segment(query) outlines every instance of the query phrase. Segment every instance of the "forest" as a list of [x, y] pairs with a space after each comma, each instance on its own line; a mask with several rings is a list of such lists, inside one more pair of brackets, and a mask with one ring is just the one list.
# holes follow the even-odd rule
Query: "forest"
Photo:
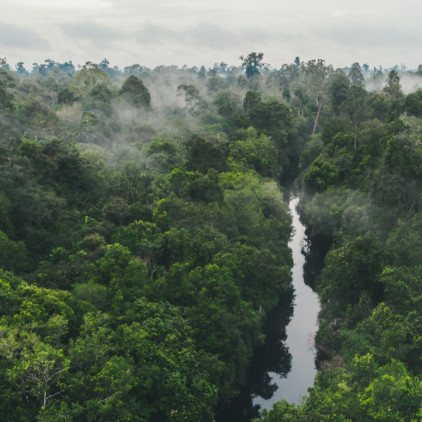
[[355, 63], [344, 69], [335, 69], [323, 60], [295, 61], [276, 69], [265, 63], [263, 54], [253, 52], [241, 57], [236, 67], [219, 62], [213, 68], [160, 66], [153, 69], [137, 64], [121, 69], [106, 60], [77, 66], [48, 59], [28, 70], [21, 61], [15, 67], [0, 59], [0, 411], [5, 421], [170, 421], [213, 422], [245, 385], [253, 352], [265, 342], [264, 330], [269, 312], [292, 295], [291, 274], [292, 258], [288, 243], [293, 231], [288, 202], [292, 189], [300, 194], [299, 210], [313, 245], [325, 259], [313, 287], [320, 297], [321, 309], [315, 343], [321, 353], [317, 378], [300, 405], [280, 401], [256, 420], [271, 421], [422, 421], [422, 171], [422, 65], [415, 71], [375, 68]]

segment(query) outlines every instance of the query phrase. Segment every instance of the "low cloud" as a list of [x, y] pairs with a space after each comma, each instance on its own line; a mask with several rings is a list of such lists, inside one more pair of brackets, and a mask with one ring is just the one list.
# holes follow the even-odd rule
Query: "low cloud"
[[99, 24], [95, 22], [85, 21], [87, 22], [74, 23], [63, 23], [62, 28], [63, 32], [68, 36], [75, 38], [86, 39], [90, 41], [98, 44], [103, 45], [115, 40], [121, 40], [124, 36], [124, 34], [105, 25]]
[[201, 22], [195, 27], [185, 30], [188, 37], [193, 43], [203, 47], [218, 49], [230, 47], [238, 46], [240, 41], [240, 34], [236, 31], [226, 29], [218, 25], [206, 22]]
[[178, 29], [170, 29], [165, 26], [149, 22], [145, 23], [135, 34], [135, 39], [144, 45], [152, 45], [156, 46], [163, 45], [195, 46], [195, 48], [217, 50], [231, 49], [233, 48], [240, 49], [259, 44], [264, 44], [269, 40], [270, 36], [266, 31], [259, 28], [248, 28], [228, 29], [217, 24], [203, 21], [193, 26], [185, 26]]
[[6, 23], [0, 23], [0, 44], [6, 47], [13, 48], [26, 49], [30, 48], [38, 50], [44, 49], [44, 50], [49, 48], [49, 44], [47, 40], [34, 31], [29, 29], [25, 28]]
[[420, 39], [422, 36], [422, 27], [411, 22], [397, 22], [395, 25], [384, 22], [378, 22], [375, 20], [371, 20], [364, 22], [353, 19], [345, 19], [342, 21], [334, 20], [328, 25], [313, 26], [310, 30], [316, 38], [345, 46], [349, 46], [354, 48], [361, 47], [368, 47], [374, 49], [387, 47], [390, 51], [397, 51], [397, 48], [402, 49], [411, 46], [416, 49], [420, 44]]
[[164, 26], [148, 22], [147, 21], [135, 34], [135, 39], [144, 45], [158, 45], [165, 44], [169, 42], [176, 42], [183, 43], [186, 41], [181, 33], [175, 30], [170, 29]]

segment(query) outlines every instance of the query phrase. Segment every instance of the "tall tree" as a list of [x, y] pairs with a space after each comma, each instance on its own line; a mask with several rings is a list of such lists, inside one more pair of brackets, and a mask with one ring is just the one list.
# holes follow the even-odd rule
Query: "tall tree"
[[399, 116], [402, 110], [404, 102], [404, 95], [400, 83], [400, 77], [397, 70], [391, 70], [386, 81], [386, 84], [383, 89], [384, 92], [387, 93], [390, 98], [391, 104], [389, 114], [390, 119], [393, 119]]
[[349, 73], [349, 77], [353, 85], [362, 86], [364, 83], [364, 77], [362, 73], [361, 67], [359, 63], [355, 62], [354, 64], [353, 62], [351, 69]]
[[350, 84], [350, 80], [342, 69], [338, 69], [333, 75], [328, 86], [328, 92], [331, 103], [332, 108], [335, 114], [338, 115], [340, 111], [341, 104], [345, 101]]
[[91, 62], [87, 62], [82, 68], [77, 75], [75, 79], [73, 84], [73, 88], [77, 94], [77, 95], [82, 97], [89, 94], [92, 90], [97, 84], [107, 84], [111, 81], [108, 75], [102, 71], [98, 65]]
[[246, 77], [249, 79], [254, 79], [260, 76], [260, 69], [262, 69], [265, 65], [263, 61], [264, 54], [262, 53], [251, 52], [246, 56], [239, 56], [242, 61], [242, 66], [246, 72]]
[[316, 131], [319, 118], [322, 108], [328, 97], [328, 93], [327, 90], [329, 78], [333, 71], [332, 66], [326, 66], [324, 60], [320, 59], [316, 60], [315, 59], [307, 62], [305, 66], [305, 72], [308, 79], [308, 89], [312, 97], [314, 98], [316, 107], [316, 114], [312, 132], [312, 136]]
[[347, 92], [346, 98], [342, 105], [342, 109], [348, 118], [350, 122], [353, 127], [354, 133], [354, 149], [358, 148], [357, 147], [357, 129], [359, 125], [363, 120], [365, 116], [366, 110], [367, 96], [368, 94], [366, 90], [360, 86], [352, 85]]
[[143, 107], [147, 108], [150, 107], [151, 98], [150, 94], [148, 90], [141, 79], [134, 75], [130, 75], [126, 80], [123, 85], [119, 94], [123, 95], [132, 103], [137, 107]]
[[400, 77], [397, 71], [398, 70], [391, 70], [386, 81], [386, 84], [383, 90], [393, 98], [393, 100], [399, 100], [403, 95], [400, 84]]

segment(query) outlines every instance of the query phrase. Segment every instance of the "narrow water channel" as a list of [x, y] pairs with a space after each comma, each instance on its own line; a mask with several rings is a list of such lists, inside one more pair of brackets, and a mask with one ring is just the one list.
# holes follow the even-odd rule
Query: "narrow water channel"
[[[304, 271], [305, 257], [302, 251], [308, 249], [308, 244], [304, 226], [300, 221], [296, 208], [298, 203], [298, 198], [292, 198], [289, 205], [293, 219], [292, 221], [294, 233], [289, 245], [292, 251], [294, 263], [292, 274], [294, 296], [285, 295], [275, 309], [268, 314], [268, 320], [265, 333], [267, 342], [255, 352], [250, 367], [250, 371], [247, 384], [239, 396], [235, 398], [230, 406], [217, 416], [217, 422], [250, 422], [252, 418], [257, 418], [261, 409], [270, 409], [275, 402], [284, 399], [292, 403], [299, 403], [301, 398], [313, 384], [316, 373], [315, 359], [316, 355], [313, 339], [317, 329], [317, 317], [320, 307], [317, 295], [304, 281], [305, 277]], [[313, 282], [309, 274], [306, 278], [308, 282]]]
[[301, 223], [296, 209], [298, 202], [298, 198], [292, 198], [289, 205], [293, 220], [294, 233], [289, 245], [292, 251], [294, 263], [292, 274], [293, 285], [295, 294], [293, 316], [286, 329], [286, 340], [284, 344], [292, 357], [290, 370], [287, 374], [269, 373], [273, 383], [278, 387], [271, 398], [267, 399], [257, 396], [253, 399], [253, 405], [257, 404], [266, 409], [271, 408], [273, 403], [283, 399], [293, 403], [298, 403], [309, 387], [313, 385], [314, 379], [317, 371], [315, 363], [316, 351], [313, 341], [317, 328], [317, 318], [320, 307], [318, 296], [304, 281], [304, 271], [305, 257], [301, 250], [307, 247], [307, 241], [305, 233], [305, 226]]

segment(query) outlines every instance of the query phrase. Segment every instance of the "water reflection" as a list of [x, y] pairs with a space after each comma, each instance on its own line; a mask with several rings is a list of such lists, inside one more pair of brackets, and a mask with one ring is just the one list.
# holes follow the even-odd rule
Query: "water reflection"
[[[322, 270], [325, 256], [332, 242], [332, 238], [320, 236], [313, 239], [312, 244], [309, 239], [306, 245], [302, 252], [305, 257], [305, 261], [303, 269], [304, 271], [304, 281], [306, 285], [314, 289], [315, 283], [316, 278]], [[304, 232], [307, 234], [307, 231]]]
[[255, 351], [251, 364], [248, 379], [246, 386], [238, 397], [233, 400], [230, 406], [219, 414], [216, 419], [219, 422], [250, 422], [251, 419], [259, 417], [260, 404], [253, 404], [253, 397], [258, 396], [269, 400], [274, 394], [278, 387], [272, 380], [270, 373], [276, 373], [282, 377], [286, 377], [291, 368], [291, 362], [292, 358], [285, 344], [286, 336], [286, 327], [290, 320], [293, 313], [293, 293], [286, 293], [275, 309], [268, 314], [268, 323], [265, 331], [266, 341], [260, 348]]
[[294, 265], [292, 272], [295, 295], [287, 294], [281, 299], [279, 304], [268, 316], [265, 344], [255, 352], [251, 365], [247, 385], [238, 397], [231, 403], [230, 407], [217, 416], [217, 422], [249, 422], [254, 418], [258, 418], [261, 407], [269, 409], [273, 403], [281, 399], [285, 399], [291, 402], [299, 402], [301, 397], [312, 384], [316, 373], [315, 360], [315, 349], [312, 343], [312, 337], [317, 328], [317, 316], [319, 309], [319, 304], [317, 296], [309, 286], [313, 287], [315, 278], [322, 266], [322, 262], [326, 251], [324, 245], [310, 244], [305, 234], [305, 228], [300, 221], [296, 210], [297, 198], [294, 198], [290, 203], [295, 233], [290, 244], [293, 253]]
[[305, 257], [303, 253], [307, 248], [308, 244], [304, 226], [301, 222], [297, 210], [298, 198], [293, 198], [289, 204], [293, 220], [294, 233], [289, 245], [292, 251], [294, 264], [292, 271], [293, 286], [295, 291], [294, 308], [294, 314], [286, 330], [287, 337], [285, 344], [292, 356], [291, 370], [285, 377], [276, 372], [270, 374], [278, 388], [270, 398], [258, 397], [254, 400], [254, 404], [259, 404], [263, 408], [270, 409], [275, 402], [284, 399], [292, 403], [298, 403], [313, 383], [316, 372], [315, 358], [316, 352], [313, 340], [317, 327], [317, 318], [319, 310], [319, 300], [316, 294], [304, 281], [304, 271]]

